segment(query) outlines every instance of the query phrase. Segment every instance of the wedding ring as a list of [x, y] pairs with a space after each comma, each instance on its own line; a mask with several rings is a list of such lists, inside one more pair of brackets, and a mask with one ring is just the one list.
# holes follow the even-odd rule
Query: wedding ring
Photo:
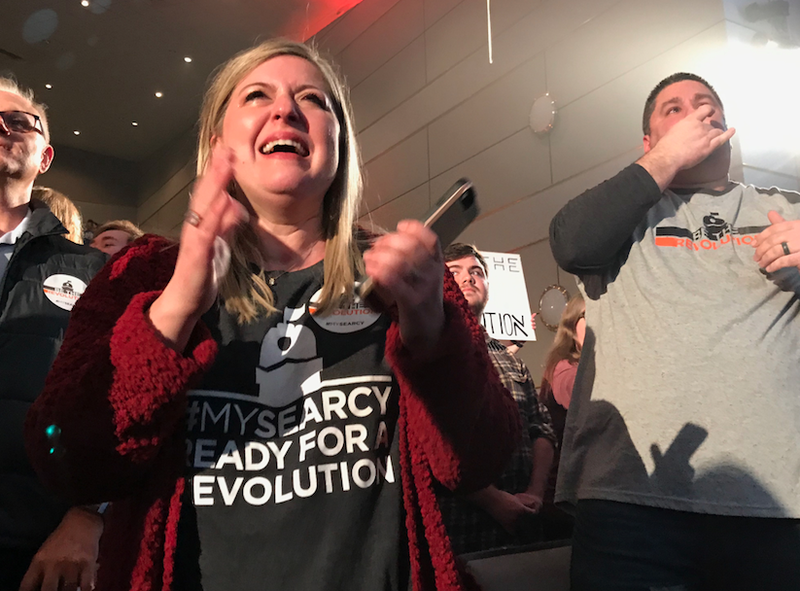
[[785, 241], [781, 243], [784, 255], [789, 256], [791, 253], [788, 245], [786, 241]]
[[191, 209], [188, 209], [184, 216], [184, 221], [189, 224], [195, 227], [199, 226], [202, 220], [201, 216], [198, 213]]

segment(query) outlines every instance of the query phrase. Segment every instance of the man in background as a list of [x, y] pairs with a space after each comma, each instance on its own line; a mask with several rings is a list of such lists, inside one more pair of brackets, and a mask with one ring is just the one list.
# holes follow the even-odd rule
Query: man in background
[[95, 273], [104, 265], [106, 257], [93, 249], [71, 242], [64, 237], [66, 229], [42, 202], [31, 204], [31, 192], [36, 178], [48, 170], [53, 158], [44, 107], [11, 79], [0, 77], [0, 278], [0, 441], [0, 591], [33, 591], [41, 586], [57, 589], [60, 583], [71, 588], [79, 585], [88, 591], [93, 585], [102, 519], [90, 509], [70, 507], [43, 488], [28, 461], [24, 448], [22, 431], [27, 410], [43, 387], [45, 378], [62, 341], [72, 307]]
[[643, 117], [644, 155], [610, 179], [570, 201], [551, 221], [549, 240], [559, 266], [576, 275], [586, 303], [586, 334], [565, 428], [556, 499], [576, 505], [571, 581], [573, 591], [668, 590], [782, 591], [800, 588], [800, 412], [798, 347], [800, 335], [800, 193], [742, 185], [729, 180], [732, 129], [727, 127], [721, 98], [706, 80], [691, 73], [676, 73], [658, 83], [646, 100]]
[[94, 236], [90, 244], [93, 247], [111, 256], [117, 253], [130, 243], [140, 237], [144, 234], [140, 228], [128, 220], [115, 220], [104, 223], [94, 231]]
[[[502, 382], [517, 402], [523, 427], [521, 441], [506, 469], [496, 483], [474, 493], [461, 497], [442, 497], [441, 501], [444, 518], [454, 550], [458, 554], [536, 542], [542, 540], [542, 529], [538, 514], [541, 509], [554, 454], [555, 437], [548, 411], [539, 404], [534, 383], [529, 371], [523, 362], [507, 351], [505, 346], [484, 332], [489, 353]], [[471, 245], [455, 243], [444, 249], [445, 263], [453, 275], [473, 313], [480, 318], [488, 300], [488, 284], [486, 263], [481, 254]]]

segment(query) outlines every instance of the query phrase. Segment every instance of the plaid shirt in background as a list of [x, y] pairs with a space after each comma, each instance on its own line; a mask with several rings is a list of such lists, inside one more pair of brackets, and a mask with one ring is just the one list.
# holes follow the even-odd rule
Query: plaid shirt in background
[[[529, 484], [532, 471], [531, 451], [534, 440], [541, 437], [551, 440], [556, 446], [556, 439], [549, 413], [545, 407], [539, 403], [534, 382], [528, 369], [523, 362], [507, 351], [505, 346], [485, 333], [488, 351], [503, 384], [510, 392], [518, 404], [523, 428], [521, 440], [506, 469], [494, 485], [499, 489], [513, 494], [524, 492]], [[487, 513], [463, 498], [443, 495], [439, 499], [445, 524], [455, 553], [460, 554], [540, 541], [541, 531], [538, 520], [521, 523], [517, 535], [511, 536]]]

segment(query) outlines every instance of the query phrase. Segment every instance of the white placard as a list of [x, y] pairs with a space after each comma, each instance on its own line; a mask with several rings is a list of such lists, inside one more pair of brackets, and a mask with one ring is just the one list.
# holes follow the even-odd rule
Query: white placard
[[488, 333], [497, 340], [535, 341], [536, 337], [531, 325], [531, 310], [520, 255], [481, 251], [488, 268], [489, 298], [481, 320]]

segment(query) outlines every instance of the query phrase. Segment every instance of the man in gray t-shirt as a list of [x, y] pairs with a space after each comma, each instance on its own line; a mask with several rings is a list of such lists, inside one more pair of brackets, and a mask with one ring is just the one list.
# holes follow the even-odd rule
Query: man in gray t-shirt
[[565, 432], [556, 500], [576, 506], [572, 575], [574, 589], [700, 589], [800, 589], [800, 259], [800, 194], [775, 189], [763, 190], [729, 181], [731, 127], [727, 128], [721, 99], [710, 85], [697, 75], [678, 73], [657, 84], [646, 102], [643, 121], [645, 155], [614, 177], [570, 201], [550, 223], [551, 247], [559, 265], [577, 275], [586, 300], [587, 333]]

